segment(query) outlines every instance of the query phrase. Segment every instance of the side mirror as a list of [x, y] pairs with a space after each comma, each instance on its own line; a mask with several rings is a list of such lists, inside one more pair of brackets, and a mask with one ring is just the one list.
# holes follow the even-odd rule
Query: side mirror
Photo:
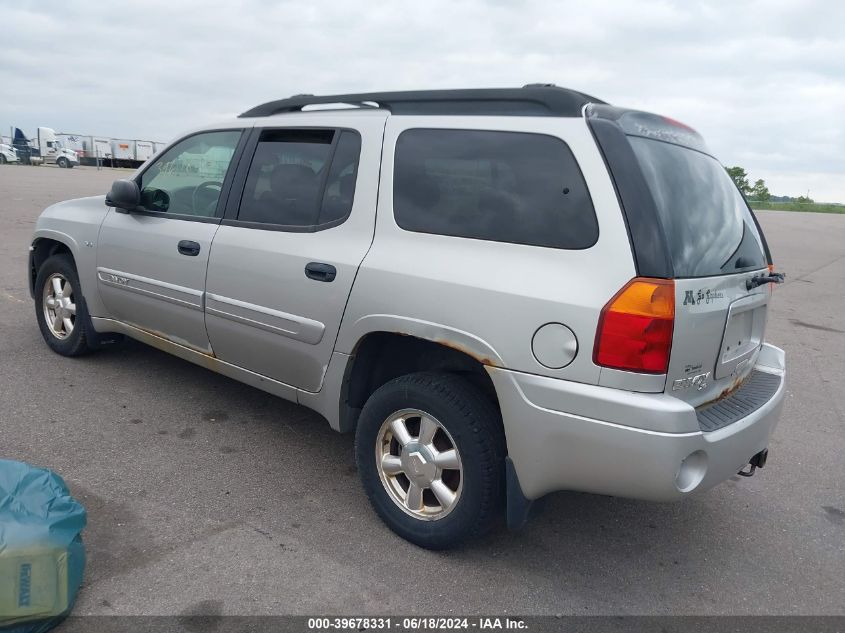
[[111, 189], [105, 199], [105, 204], [118, 210], [125, 213], [137, 209], [140, 203], [140, 191], [136, 182], [128, 179], [120, 179], [113, 182]]

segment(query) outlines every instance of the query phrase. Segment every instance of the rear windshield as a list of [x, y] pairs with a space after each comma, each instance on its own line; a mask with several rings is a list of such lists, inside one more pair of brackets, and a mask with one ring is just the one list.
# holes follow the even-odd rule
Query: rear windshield
[[744, 200], [725, 170], [717, 160], [705, 153], [663, 141], [630, 135], [629, 140], [655, 202], [660, 220], [664, 229], [676, 277], [698, 277], [723, 275], [765, 267], [767, 262], [763, 245], [755, 222]]

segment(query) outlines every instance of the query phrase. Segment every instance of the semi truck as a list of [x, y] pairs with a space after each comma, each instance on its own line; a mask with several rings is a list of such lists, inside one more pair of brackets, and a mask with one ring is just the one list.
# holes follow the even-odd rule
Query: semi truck
[[101, 165], [113, 167], [138, 167], [154, 155], [154, 143], [150, 141], [123, 139], [112, 139], [105, 137], [101, 137], [62, 133], [57, 135], [63, 145], [76, 151], [82, 165], [96, 165], [99, 159]]
[[35, 140], [27, 138], [19, 128], [15, 128], [14, 136], [12, 145], [16, 150], [23, 164], [38, 165], [45, 163], [54, 164], [61, 168], [71, 168], [79, 164], [79, 158], [75, 150], [64, 147], [53, 129], [39, 126]]
[[79, 134], [65, 133], [58, 133], [57, 137], [64, 147], [72, 150], [76, 152], [82, 165], [96, 165], [99, 158], [101, 164], [109, 166], [112, 156], [111, 139], [104, 137], [98, 137]]
[[14, 129], [11, 145], [15, 149], [22, 164], [56, 164], [61, 167], [72, 167], [80, 164], [91, 166], [99, 164], [110, 167], [122, 167], [137, 168], [165, 147], [167, 143], [128, 139], [121, 139], [72, 133], [55, 133], [51, 128], [39, 127], [35, 139], [30, 139], [18, 128]]
[[79, 158], [76, 151], [66, 148], [62, 144], [58, 139], [54, 130], [46, 127], [39, 127], [37, 130], [37, 147], [44, 162], [48, 164], [55, 164], [61, 168], [70, 168], [79, 165]]
[[43, 162], [40, 152], [33, 140], [27, 138], [20, 128], [14, 128], [11, 146], [15, 149], [21, 164], [26, 165], [41, 165]]
[[84, 153], [84, 136], [79, 134], [57, 133], [56, 138], [63, 148], [71, 150], [75, 152], [80, 161]]

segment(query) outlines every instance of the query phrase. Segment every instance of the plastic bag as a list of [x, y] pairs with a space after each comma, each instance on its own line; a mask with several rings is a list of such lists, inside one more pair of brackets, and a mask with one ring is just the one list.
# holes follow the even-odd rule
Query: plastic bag
[[82, 581], [85, 562], [85, 554], [80, 533], [86, 525], [86, 511], [70, 494], [62, 478], [49, 470], [14, 461], [0, 460], [0, 630], [4, 633], [41, 633], [58, 624], [70, 611]]

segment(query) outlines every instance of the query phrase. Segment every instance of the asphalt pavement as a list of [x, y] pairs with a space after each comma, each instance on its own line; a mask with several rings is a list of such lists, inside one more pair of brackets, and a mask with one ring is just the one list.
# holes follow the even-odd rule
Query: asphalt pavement
[[768, 466], [750, 479], [738, 478], [677, 504], [659, 504], [572, 493], [552, 494], [526, 528], [517, 534], [500, 527], [490, 538], [461, 550], [437, 553], [421, 550], [390, 533], [371, 510], [356, 478], [351, 437], [334, 433], [319, 415], [138, 343], [74, 360], [53, 354], [41, 339], [26, 286], [27, 249], [36, 218], [46, 205], [69, 198], [106, 193], [111, 181], [128, 173], [111, 169], [5, 166], [0, 167], [0, 457], [28, 461], [60, 472], [90, 515], [84, 536], [89, 562], [75, 614], [636, 614], [845, 614], [845, 294], [845, 215], [758, 211], [778, 269], [787, 272], [787, 283], [775, 289], [766, 338], [787, 351], [788, 388], [782, 420], [772, 441]]

